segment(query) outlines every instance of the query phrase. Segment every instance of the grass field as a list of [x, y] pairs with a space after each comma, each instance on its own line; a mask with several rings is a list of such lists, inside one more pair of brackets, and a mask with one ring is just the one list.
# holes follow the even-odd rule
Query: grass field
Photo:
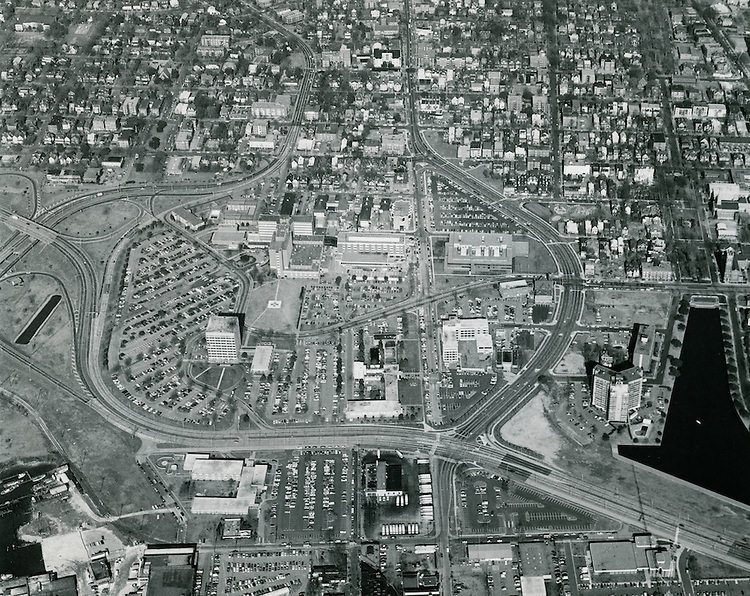
[[79, 238], [96, 238], [117, 230], [123, 230], [140, 215], [141, 209], [134, 203], [122, 201], [95, 205], [81, 210], [68, 217], [55, 230]]
[[608, 327], [630, 327], [635, 323], [641, 323], [654, 325], [658, 328], [664, 328], [669, 315], [672, 296], [668, 292], [629, 290], [586, 290], [585, 305], [582, 321], [586, 324], [596, 324]]
[[[292, 333], [296, 331], [297, 318], [300, 306], [300, 292], [305, 283], [301, 280], [292, 280], [283, 279], [266, 283], [253, 289], [249, 294], [245, 309], [247, 327], [262, 330], [268, 330], [283, 333]], [[273, 300], [281, 301], [281, 308], [268, 308], [268, 303]]]

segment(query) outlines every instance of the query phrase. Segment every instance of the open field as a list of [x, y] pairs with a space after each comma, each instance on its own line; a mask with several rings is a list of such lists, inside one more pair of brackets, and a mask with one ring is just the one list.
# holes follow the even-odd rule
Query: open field
[[584, 355], [575, 347], [571, 346], [552, 371], [552, 374], [563, 376], [581, 376], [586, 374]]
[[[49, 459], [52, 447], [40, 429], [27, 414], [26, 410], [10, 402], [9, 398], [0, 393], [0, 419], [3, 423], [0, 427], [0, 471], [16, 465], [35, 462]], [[0, 381], [4, 384], [6, 380], [4, 376]]]
[[[301, 302], [300, 297], [301, 290], [304, 285], [304, 280], [281, 279], [255, 287], [249, 294], [245, 305], [246, 323], [247, 327], [267, 331], [283, 333], [294, 333], [297, 326], [297, 319]], [[280, 301], [280, 308], [269, 308], [269, 301]]]
[[15, 174], [7, 173], [2, 173], [0, 176], [0, 203], [4, 209], [11, 211], [25, 217], [29, 217], [33, 214], [35, 205], [35, 199], [33, 190], [33, 186], [27, 178]]
[[546, 415], [549, 404], [549, 398], [544, 392], [540, 392], [530, 401], [507, 423], [500, 430], [500, 434], [503, 439], [513, 444], [530, 449], [542, 454], [547, 461], [552, 461], [561, 447], [563, 442], [547, 419]]
[[141, 214], [141, 207], [129, 201], [117, 201], [91, 206], [76, 212], [62, 222], [56, 229], [59, 232], [80, 238], [95, 238], [119, 230], [125, 231], [129, 224], [134, 223], [135, 219]]
[[664, 327], [669, 315], [672, 296], [667, 292], [632, 290], [589, 290], [585, 294], [585, 306], [582, 320], [585, 324], [598, 325], [609, 327], [630, 327], [635, 323], [641, 323], [654, 325], [658, 328]]
[[[0, 285], [0, 328], [5, 339], [13, 343], [39, 309], [53, 294], [62, 294], [59, 284], [48, 276], [31, 274], [17, 277]], [[68, 306], [63, 298], [36, 334], [27, 345], [15, 345], [18, 349], [32, 357], [37, 362], [43, 362], [48, 369], [53, 370], [62, 378], [72, 382], [72, 365], [71, 356], [72, 334], [71, 324], [68, 313]]]
[[[140, 440], [111, 426], [97, 413], [85, 404], [67, 397], [57, 388], [40, 379], [32, 372], [24, 371], [24, 373], [3, 383], [7, 389], [23, 396], [39, 414], [62, 446], [65, 458], [72, 464], [74, 473], [81, 480], [85, 490], [96, 504], [102, 503], [113, 513], [136, 511], [147, 509], [157, 503], [156, 496], [145, 475], [136, 464], [135, 455], [140, 445]], [[11, 371], [17, 365], [4, 354], [0, 352], [0, 370]]]

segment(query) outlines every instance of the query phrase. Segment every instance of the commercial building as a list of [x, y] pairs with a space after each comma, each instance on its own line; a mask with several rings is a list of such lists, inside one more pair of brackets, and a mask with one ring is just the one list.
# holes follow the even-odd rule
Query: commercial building
[[655, 326], [637, 323], [633, 326], [633, 332], [629, 348], [631, 363], [646, 373], [651, 372], [652, 363], [654, 356], [656, 340], [656, 331]]
[[226, 364], [238, 363], [239, 359], [239, 349], [241, 345], [241, 334], [239, 318], [235, 315], [211, 315], [209, 319], [205, 333], [208, 361], [213, 363]]
[[598, 574], [632, 574], [648, 569], [648, 563], [646, 555], [646, 549], [636, 547], [633, 541], [626, 540], [618, 541], [594, 542], [589, 543], [589, 549], [593, 573]]
[[229, 515], [242, 516], [246, 515], [249, 509], [258, 506], [258, 497], [265, 489], [265, 478], [268, 468], [267, 464], [248, 464], [242, 459], [203, 459], [194, 461], [191, 476], [193, 481], [209, 481], [222, 482], [233, 481], [238, 482], [236, 492], [233, 496], [221, 496], [203, 495], [193, 497], [190, 511], [194, 514]]
[[507, 543], [480, 543], [478, 544], [468, 544], [467, 549], [468, 559], [476, 561], [490, 561], [511, 562], [513, 559], [513, 549], [511, 544]]
[[363, 266], [380, 266], [404, 261], [406, 253], [406, 240], [404, 235], [393, 233], [363, 232], [341, 232], [337, 240], [337, 251], [339, 259], [342, 264], [347, 264]]
[[192, 593], [194, 584], [197, 561], [197, 546], [194, 544], [182, 545], [153, 545], [146, 548], [142, 559], [138, 576], [146, 578], [145, 596], [182, 596]]
[[27, 596], [32, 594], [36, 596], [78, 596], [77, 583], [77, 578], [75, 574], [62, 577], [58, 577], [56, 573], [50, 571], [43, 574], [25, 577], [15, 577], [8, 579], [0, 580], [0, 596]]
[[513, 271], [513, 262], [515, 257], [523, 257], [528, 256], [528, 243], [514, 240], [513, 235], [471, 232], [452, 232], [446, 247], [445, 265], [448, 270], [455, 272], [463, 272], [475, 275], [494, 273], [509, 273]]
[[616, 370], [598, 363], [594, 368], [592, 378], [592, 405], [605, 412], [607, 420], [611, 422], [627, 422], [629, 410], [640, 407], [643, 387], [643, 373], [641, 369], [631, 365], [620, 370]]
[[182, 207], [178, 207], [171, 212], [173, 220], [189, 230], [196, 231], [203, 227], [204, 223], [202, 219], [190, 211]]
[[244, 460], [240, 459], [198, 459], [193, 462], [191, 470], [191, 480], [196, 481], [239, 481], [244, 467]]
[[451, 319], [443, 323], [441, 334], [442, 357], [444, 365], [449, 366], [459, 365], [463, 368], [474, 368], [483, 363], [492, 356], [494, 349], [493, 341], [489, 331], [489, 324], [487, 318], [464, 318], [462, 319]]
[[259, 345], [255, 347], [251, 368], [251, 373], [255, 375], [267, 375], [270, 371], [270, 366], [274, 347], [271, 345]]
[[398, 372], [383, 372], [382, 377], [383, 399], [370, 399], [348, 400], [345, 415], [347, 419], [380, 418], [396, 418], [405, 411], [399, 401], [398, 380]]

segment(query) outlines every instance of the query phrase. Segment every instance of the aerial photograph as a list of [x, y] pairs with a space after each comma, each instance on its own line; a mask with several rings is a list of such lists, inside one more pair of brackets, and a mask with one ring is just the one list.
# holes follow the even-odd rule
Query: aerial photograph
[[0, 0], [0, 596], [750, 596], [750, 0]]

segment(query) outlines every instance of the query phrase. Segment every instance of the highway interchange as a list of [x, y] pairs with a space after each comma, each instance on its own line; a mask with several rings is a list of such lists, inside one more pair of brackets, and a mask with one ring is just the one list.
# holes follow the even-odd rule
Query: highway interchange
[[[287, 28], [259, 13], [254, 13], [288, 37], [305, 55], [308, 65], [283, 149], [271, 164], [246, 179], [210, 187], [138, 186], [85, 193], [44, 211], [36, 205], [31, 217], [14, 219], [14, 233], [0, 250], [0, 280], [17, 275], [24, 267], [24, 260], [40, 242], [56, 249], [76, 271], [71, 279], [56, 278], [64, 290], [73, 328], [76, 373], [83, 386], [70, 388], [54, 377], [42, 363], [31, 361], [8, 341], [0, 341], [0, 348], [30, 371], [85, 402], [114, 426], [140, 437], [149, 444], [168, 444], [164, 451], [187, 448], [226, 451], [294, 449], [312, 445], [387, 448], [426, 454], [443, 461], [439, 482], [444, 484], [460, 463], [473, 463], [493, 473], [508, 474], [549, 494], [634, 526], [644, 527], [660, 537], [671, 538], [682, 521], [680, 513], [654, 503], [645, 505], [632, 495], [614, 494], [534, 459], [495, 438], [495, 431], [515, 414], [537, 390], [539, 374], [547, 371], [563, 356], [582, 311], [585, 286], [580, 260], [575, 252], [548, 223], [478, 179], [466, 175], [459, 167], [432, 152], [418, 127], [414, 75], [408, 77], [407, 97], [412, 116], [409, 123], [415, 162], [431, 168], [465, 192], [486, 203], [499, 214], [513, 220], [548, 247], [559, 269], [555, 279], [562, 287], [554, 325], [514, 383], [494, 391], [452, 428], [436, 430], [426, 425], [424, 430], [385, 424], [329, 425], [296, 427], [263, 427], [240, 434], [235, 430], [219, 431], [174, 424], [133, 408], [113, 391], [101, 362], [108, 293], [102, 291], [106, 280], [99, 277], [89, 257], [74, 240], [54, 230], [67, 218], [86, 207], [122, 200], [145, 200], [151, 216], [170, 224], [167, 210], [158, 210], [159, 197], [191, 195], [187, 207], [210, 203], [219, 194], [241, 191], [263, 178], [282, 171], [298, 140], [302, 111], [311, 91], [316, 59], [306, 42]], [[718, 536], [707, 518], [681, 528], [680, 541], [682, 545], [750, 569], [750, 558], [741, 547], [743, 534]], [[390, 314], [434, 303], [446, 296], [446, 292], [433, 292], [347, 322], [343, 327], [352, 327]], [[449, 490], [440, 491], [438, 533], [442, 548], [447, 550]], [[244, 277], [237, 304], [243, 304], [251, 283]], [[304, 332], [310, 336], [335, 332], [335, 327]], [[413, 66], [412, 43], [406, 43], [406, 62]], [[423, 237], [429, 234], [420, 208]], [[488, 284], [497, 280], [482, 280], [465, 286]], [[111, 272], [115, 254], [106, 269]], [[409, 30], [406, 39], [414, 40]]]

